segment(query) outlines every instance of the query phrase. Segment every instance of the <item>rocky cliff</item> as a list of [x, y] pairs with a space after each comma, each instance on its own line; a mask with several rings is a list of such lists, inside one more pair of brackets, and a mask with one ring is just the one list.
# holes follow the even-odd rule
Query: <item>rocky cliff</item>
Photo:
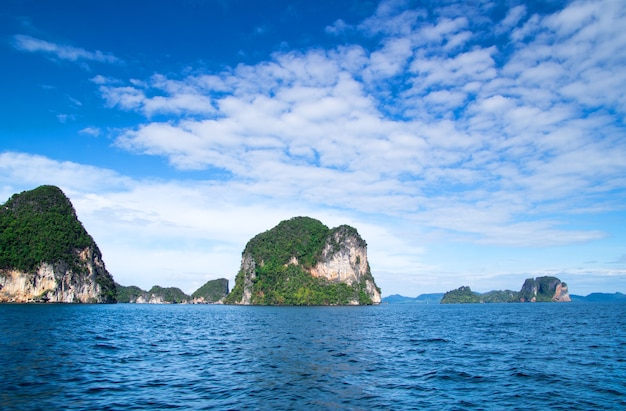
[[378, 304], [381, 300], [380, 292], [371, 273], [367, 256], [367, 245], [354, 228], [344, 225], [330, 229], [317, 220], [306, 217], [297, 217], [282, 222], [271, 230], [258, 235], [248, 242], [242, 256], [241, 268], [235, 279], [235, 287], [226, 299], [227, 303], [239, 304], [338, 305]]
[[59, 188], [52, 186], [42, 186], [32, 190], [13, 195], [0, 209], [0, 302], [9, 302], [110, 303], [115, 302], [115, 285], [103, 262], [101, 253], [94, 241], [81, 224], [70, 201]]
[[520, 302], [571, 302], [567, 285], [555, 277], [546, 276], [526, 279], [520, 291], [516, 292], [509, 290], [500, 291], [496, 290], [482, 294], [471, 291], [470, 287], [464, 286], [457, 289], [446, 292], [441, 300], [441, 304], [467, 303], [487, 303]]
[[526, 279], [518, 295], [519, 301], [524, 302], [533, 302], [540, 301], [545, 302], [549, 301], [560, 302], [570, 302], [571, 300], [568, 290], [567, 284], [560, 281], [557, 277], [545, 276], [543, 277], [532, 278]]

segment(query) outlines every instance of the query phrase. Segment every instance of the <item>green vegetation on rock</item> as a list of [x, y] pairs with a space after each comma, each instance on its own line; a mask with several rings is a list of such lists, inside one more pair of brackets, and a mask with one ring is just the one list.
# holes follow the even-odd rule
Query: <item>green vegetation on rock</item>
[[516, 302], [518, 297], [517, 298], [518, 293], [514, 291], [510, 290], [493, 290], [495, 291], [490, 291], [483, 294], [480, 294], [480, 298], [481, 302], [488, 303]]
[[323, 247], [329, 232], [329, 228], [317, 220], [307, 217], [299, 217], [281, 222], [275, 227], [252, 238], [245, 247], [244, 253], [250, 253], [256, 262], [263, 262], [264, 271], [273, 271], [288, 263], [291, 258], [295, 257], [303, 267], [312, 268], [321, 256]]
[[192, 303], [194, 299], [204, 298], [204, 301], [198, 301], [201, 303], [214, 303], [219, 301], [228, 294], [228, 279], [218, 279], [216, 280], [210, 280], [197, 290], [190, 296], [186, 294], [178, 288], [174, 287], [163, 287], [156, 285], [152, 287], [148, 292], [136, 286], [124, 286], [117, 284], [117, 301], [120, 303], [147, 303], [151, 302], [158, 303]]
[[149, 291], [145, 291], [136, 286], [124, 286], [117, 284], [117, 299], [118, 303], [156, 302], [169, 303], [186, 303], [190, 301], [190, 297], [177, 287], [163, 287], [156, 285], [152, 287]]
[[[76, 274], [87, 274], [89, 269], [85, 260], [81, 260], [80, 253], [89, 247], [96, 258], [101, 259], [101, 254], [95, 242], [77, 218], [76, 213], [70, 201], [58, 187], [46, 185], [14, 195], [0, 207], [0, 272], [11, 269], [31, 273], [37, 270], [44, 262], [59, 268], [68, 268]], [[113, 279], [103, 267], [95, 272], [95, 282], [100, 286], [102, 300], [106, 302], [115, 302], [116, 289]]]
[[117, 296], [117, 303], [127, 303], [134, 302], [140, 297], [147, 295], [147, 292], [136, 286], [123, 286], [119, 284], [116, 284]]
[[[366, 275], [360, 282], [351, 285], [340, 282], [331, 282], [325, 278], [312, 276], [310, 270], [321, 260], [324, 248], [328, 243], [331, 255], [341, 250], [342, 242], [348, 237], [356, 239], [358, 246], [367, 247], [355, 228], [345, 225], [330, 229], [316, 219], [305, 217], [296, 217], [289, 220], [283, 221], [273, 228], [252, 238], [244, 248], [243, 257], [249, 256], [254, 263], [254, 275], [249, 278], [243, 267], [236, 277], [234, 288], [224, 302], [229, 303], [236, 303], [242, 299], [246, 281], [252, 281], [252, 290], [251, 303], [259, 305], [344, 305], [356, 302], [360, 304], [372, 304], [372, 300], [366, 290], [366, 279], [373, 280], [369, 267]], [[290, 263], [295, 259], [297, 264]]]
[[210, 280], [193, 293], [191, 296], [194, 299], [204, 299], [204, 302], [209, 303], [214, 303], [219, 301], [224, 298], [228, 294], [229, 290], [229, 283], [227, 279], [221, 278], [223, 279]]
[[158, 296], [162, 296], [164, 302], [173, 303], [182, 303], [190, 301], [190, 297], [177, 287], [161, 287], [155, 284], [148, 292], [148, 294]]
[[52, 186], [41, 186], [33, 190], [13, 195], [0, 209], [0, 268], [6, 269], [11, 268], [23, 271], [33, 271], [42, 263], [55, 263], [63, 261], [74, 267], [79, 263], [78, 253], [87, 247], [96, 245], [77, 218], [71, 203], [59, 188]]
[[[567, 290], [567, 285], [555, 277], [545, 276], [544, 277], [530, 278], [525, 281], [520, 291], [503, 290], [491, 291], [483, 294], [472, 292], [470, 288], [466, 286], [445, 293], [441, 302], [442, 304], [457, 303], [492, 303], [515, 302], [541, 302], [564, 301], [570, 301]], [[555, 296], [556, 290], [560, 285], [562, 294], [559, 298]]]
[[441, 300], [441, 304], [471, 303], [479, 303], [481, 302], [479, 294], [471, 291], [470, 287], [466, 286], [459, 287], [460, 288], [446, 292]]

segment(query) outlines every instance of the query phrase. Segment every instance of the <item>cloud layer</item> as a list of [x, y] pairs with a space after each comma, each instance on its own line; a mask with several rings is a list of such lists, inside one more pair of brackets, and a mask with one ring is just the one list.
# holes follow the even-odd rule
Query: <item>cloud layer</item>
[[[625, 113], [625, 77], [626, 37], [615, 30], [626, 17], [625, 7], [618, 2], [575, 2], [562, 10], [549, 15], [530, 14], [523, 5], [510, 9], [501, 21], [467, 18], [465, 9], [451, 7], [429, 10], [404, 10], [392, 2], [381, 3], [376, 14], [353, 29], [380, 40], [373, 50], [354, 43], [326, 50], [275, 53], [270, 61], [254, 65], [241, 65], [219, 73], [200, 73], [171, 79], [159, 73], [144, 81], [99, 81], [100, 93], [109, 107], [142, 112], [149, 121], [120, 133], [116, 145], [134, 153], [166, 157], [173, 167], [183, 170], [221, 169], [237, 181], [278, 198], [299, 199], [327, 206], [405, 218], [418, 225], [468, 235], [480, 242], [513, 245], [553, 245], [602, 238], [600, 231], [563, 229], [569, 219], [556, 214], [573, 214], [595, 207], [618, 209], [621, 205], [603, 197], [626, 186], [624, 128], [618, 123]], [[345, 28], [345, 23], [333, 25], [332, 33]], [[435, 13], [435, 18], [424, 19], [425, 13]]]

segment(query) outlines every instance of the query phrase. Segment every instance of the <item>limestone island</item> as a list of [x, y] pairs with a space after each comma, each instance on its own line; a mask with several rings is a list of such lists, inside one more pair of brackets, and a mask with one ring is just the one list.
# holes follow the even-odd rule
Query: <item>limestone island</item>
[[463, 286], [457, 289], [446, 292], [441, 300], [441, 304], [470, 303], [526, 302], [571, 302], [568, 289], [567, 284], [552, 276], [544, 276], [542, 277], [532, 278], [526, 279], [519, 292], [508, 290], [496, 290], [481, 294], [473, 291], [467, 286]]
[[234, 288], [225, 299], [226, 304], [259, 305], [361, 305], [380, 304], [381, 294], [371, 273], [367, 255], [367, 244], [353, 227], [345, 225], [330, 229], [319, 221], [308, 217], [295, 217], [281, 222], [275, 227], [252, 238], [247, 244], [242, 254], [241, 268], [236, 276]]
[[182, 290], [176, 287], [162, 287], [157, 285], [153, 286], [150, 290], [146, 291], [136, 286], [124, 286], [116, 283], [117, 295], [117, 303], [124, 303], [151, 304], [221, 304], [229, 291], [229, 281], [223, 278], [208, 281], [197, 290], [190, 295], [185, 294]]
[[116, 288], [112, 277], [106, 269], [99, 248], [78, 219], [70, 201], [57, 186], [41, 186], [33, 190], [15, 194], [4, 204], [0, 207], [0, 302], [111, 303], [116, 302]]
[[29, 303], [141, 303], [164, 304], [168, 303], [199, 304], [288, 305], [356, 305], [379, 304], [381, 300], [380, 289], [376, 286], [367, 258], [367, 245], [354, 228], [344, 225], [330, 229], [317, 220], [306, 217], [298, 217], [282, 222], [274, 228], [251, 239], [245, 247], [240, 270], [236, 277], [235, 286], [230, 294], [228, 279], [210, 280], [189, 296], [177, 287], [161, 287], [156, 285], [146, 292], [137, 286], [125, 286], [115, 283], [111, 274], [107, 271], [98, 246], [80, 222], [70, 201], [58, 186], [44, 185], [32, 190], [13, 195], [0, 209], [0, 302]]

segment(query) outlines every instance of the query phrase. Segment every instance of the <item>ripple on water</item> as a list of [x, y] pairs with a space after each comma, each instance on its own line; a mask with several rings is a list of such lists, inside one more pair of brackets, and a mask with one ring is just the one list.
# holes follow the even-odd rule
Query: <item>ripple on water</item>
[[[626, 324], [626, 305], [503, 304], [471, 306], [285, 307], [166, 306], [119, 305], [113, 306], [72, 306], [18, 305], [0, 306], [0, 349], [3, 373], [0, 383], [0, 409], [10, 410], [61, 409], [325, 409], [565, 409], [624, 409], [626, 396], [625, 329], [614, 324]], [[597, 316], [594, 307], [601, 309], [602, 315]]]

